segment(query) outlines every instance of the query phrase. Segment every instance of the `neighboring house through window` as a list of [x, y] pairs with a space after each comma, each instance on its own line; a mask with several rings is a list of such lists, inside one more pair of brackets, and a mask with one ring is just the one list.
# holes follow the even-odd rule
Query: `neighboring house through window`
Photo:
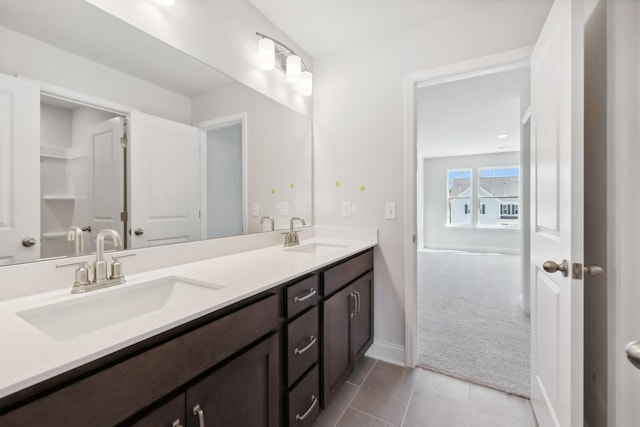
[[[448, 200], [447, 225], [456, 226], [519, 227], [519, 198], [520, 194], [519, 167], [487, 167], [478, 169], [478, 181], [472, 181], [472, 169], [457, 169], [447, 170], [447, 194]], [[477, 219], [472, 213], [475, 205], [477, 205]], [[473, 199], [474, 192], [477, 192], [477, 200]]]

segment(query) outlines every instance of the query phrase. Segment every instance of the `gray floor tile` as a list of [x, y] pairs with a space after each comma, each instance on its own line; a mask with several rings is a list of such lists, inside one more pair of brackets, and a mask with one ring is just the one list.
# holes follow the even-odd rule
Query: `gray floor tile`
[[351, 408], [349, 408], [345, 413], [337, 425], [337, 427], [393, 427], [393, 425], [385, 422], [379, 419], [373, 417], [369, 415]]
[[358, 363], [351, 374], [347, 379], [347, 381], [360, 387], [375, 364], [377, 360], [372, 358], [364, 356]]
[[471, 408], [479, 412], [490, 415], [514, 418], [520, 418], [522, 411], [518, 403], [525, 400], [488, 388], [472, 384], [470, 385], [469, 404]]
[[378, 361], [373, 368], [350, 405], [354, 408], [396, 425], [400, 424], [404, 415], [419, 373], [418, 369], [405, 368]]
[[320, 416], [313, 425], [313, 427], [335, 427], [342, 415], [354, 396], [357, 392], [359, 388], [355, 385], [346, 382], [338, 391], [330, 405], [321, 412]]
[[421, 370], [416, 385], [416, 389], [418, 389], [431, 392], [467, 403], [469, 400], [469, 383], [461, 380], [427, 370]]
[[468, 409], [468, 403], [428, 391], [416, 388], [409, 405], [403, 427], [466, 427], [467, 423]]

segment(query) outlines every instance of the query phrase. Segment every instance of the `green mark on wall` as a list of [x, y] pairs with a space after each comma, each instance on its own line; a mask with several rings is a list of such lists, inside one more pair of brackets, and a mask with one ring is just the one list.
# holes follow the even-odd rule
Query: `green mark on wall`
[[294, 189], [295, 186], [294, 183], [291, 183], [290, 185], [290, 189]]
[[276, 191], [273, 187], [271, 190], [271, 194], [275, 194], [276, 192]]
[[336, 181], [335, 184], [336, 187], [340, 187], [340, 181]]
[[363, 185], [360, 186], [360, 191], [363, 192], [366, 190], [365, 186]]

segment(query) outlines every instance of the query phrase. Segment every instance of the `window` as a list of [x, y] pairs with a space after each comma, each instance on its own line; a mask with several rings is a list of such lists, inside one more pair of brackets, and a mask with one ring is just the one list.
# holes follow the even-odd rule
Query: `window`
[[447, 198], [448, 196], [447, 225], [471, 225], [471, 207], [472, 203], [471, 194], [471, 169], [447, 170]]
[[492, 168], [480, 168], [478, 172], [478, 225], [506, 227], [519, 227], [519, 197], [520, 193], [519, 172], [519, 167], [494, 167]]

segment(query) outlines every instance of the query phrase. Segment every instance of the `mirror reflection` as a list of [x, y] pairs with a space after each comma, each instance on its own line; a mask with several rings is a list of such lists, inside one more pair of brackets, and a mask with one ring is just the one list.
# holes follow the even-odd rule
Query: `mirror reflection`
[[97, 231], [107, 228], [119, 231], [125, 248], [137, 248], [266, 231], [287, 228], [290, 217], [299, 216], [311, 223], [311, 120], [233, 80], [206, 65], [81, 0], [23, 0], [19, 1], [0, 0], [0, 151], [13, 155], [0, 157], [3, 172], [0, 177], [0, 265], [94, 252]]

